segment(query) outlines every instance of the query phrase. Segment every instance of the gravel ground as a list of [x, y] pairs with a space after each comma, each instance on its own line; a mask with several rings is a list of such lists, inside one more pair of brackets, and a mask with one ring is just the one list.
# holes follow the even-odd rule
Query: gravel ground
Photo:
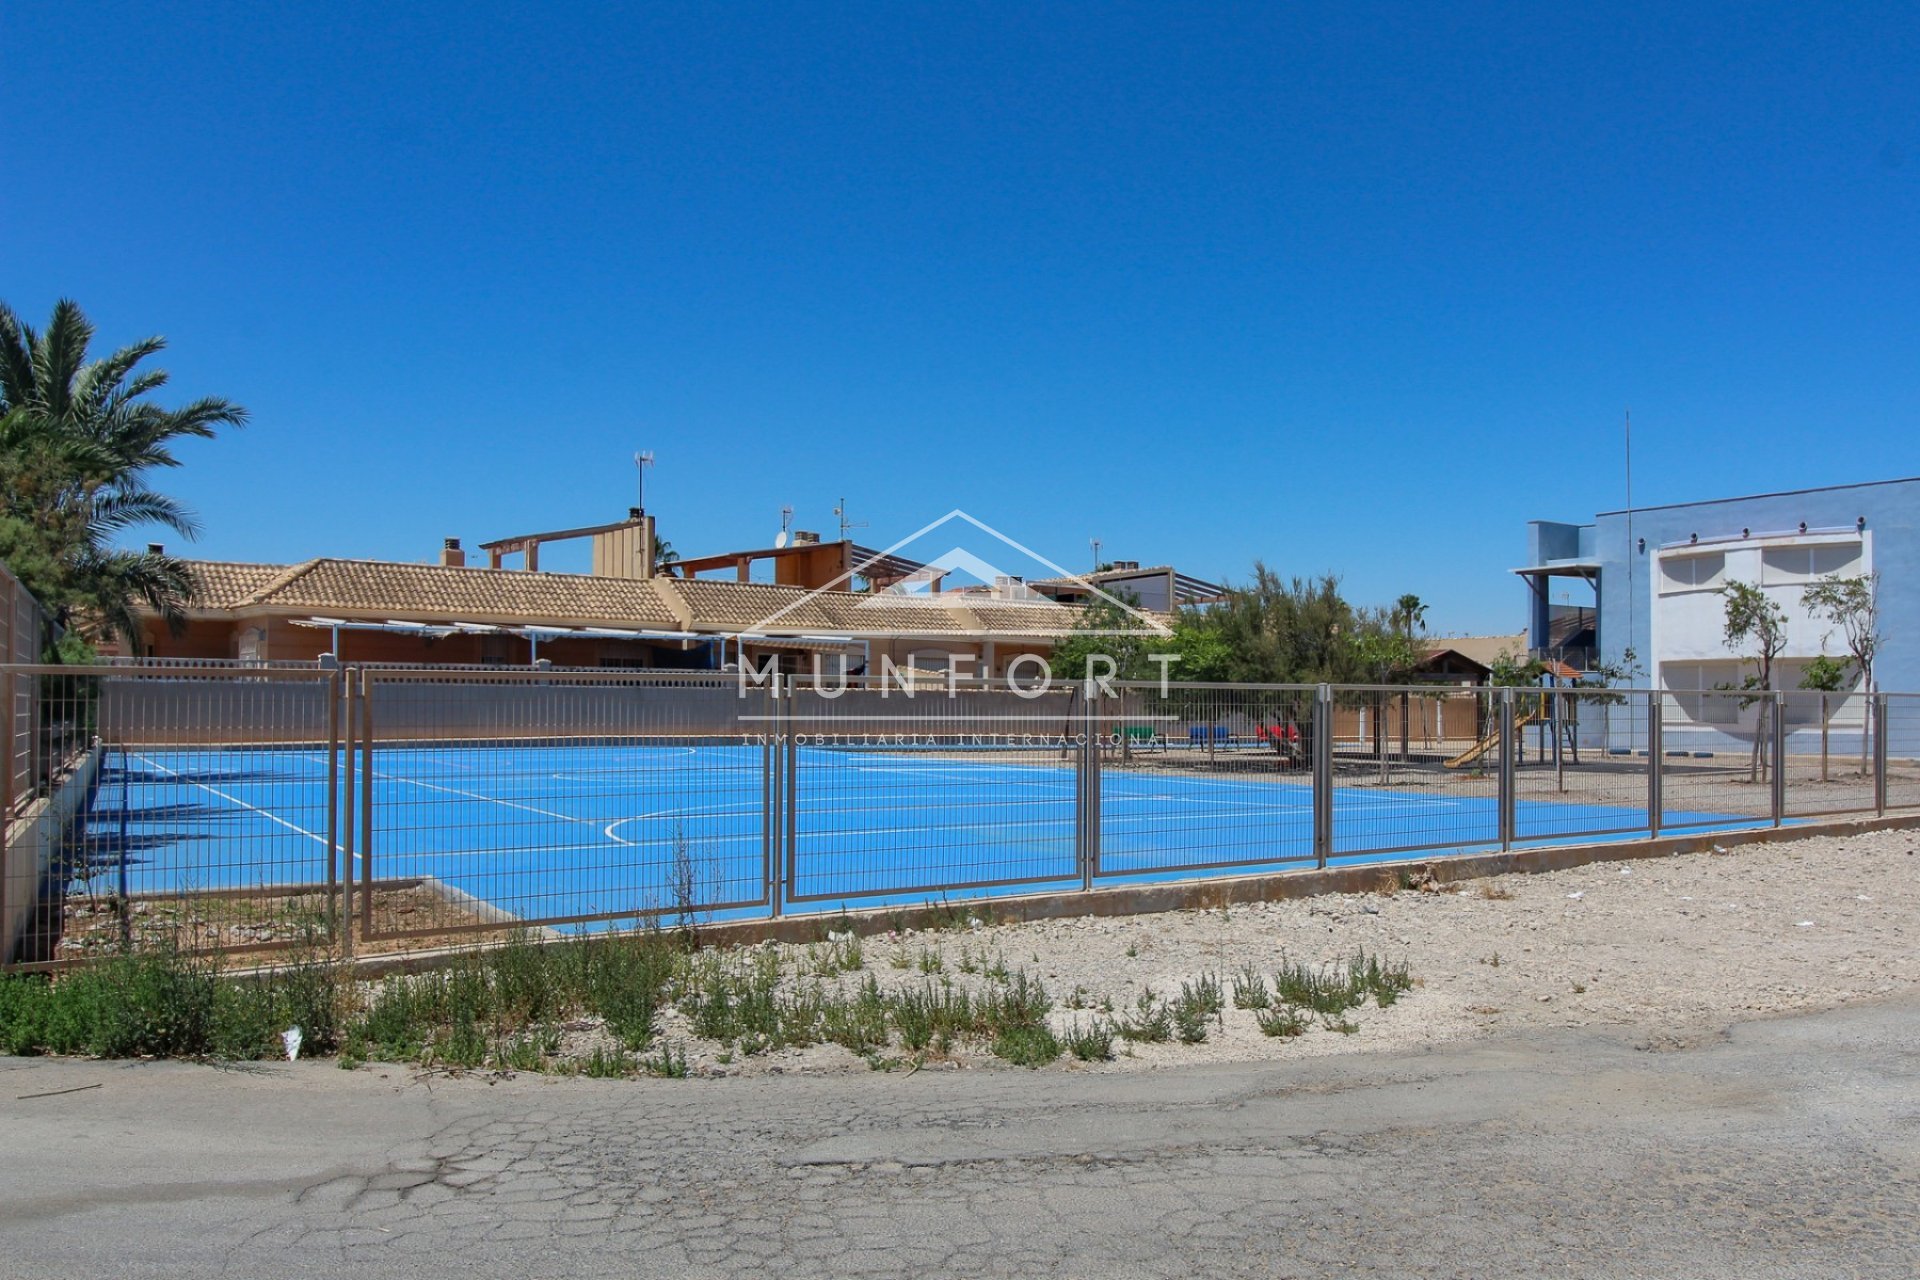
[[[945, 980], [978, 991], [996, 963], [1040, 977], [1055, 1000], [1055, 1028], [1093, 1019], [1107, 1003], [1124, 1015], [1146, 988], [1167, 997], [1203, 973], [1218, 973], [1224, 987], [1245, 966], [1269, 974], [1285, 960], [1332, 961], [1360, 951], [1411, 966], [1416, 987], [1391, 1008], [1364, 1007], [1349, 1015], [1358, 1032], [1346, 1035], [1317, 1025], [1297, 1039], [1264, 1037], [1250, 1012], [1229, 1007], [1202, 1044], [1117, 1044], [1113, 1062], [1085, 1066], [1064, 1058], [1058, 1070], [1131, 1071], [1206, 1062], [1237, 1062], [1431, 1046], [1530, 1028], [1630, 1027], [1650, 1047], [1677, 1047], [1757, 1016], [1812, 1011], [1914, 989], [1920, 979], [1920, 832], [1898, 830], [1735, 847], [1727, 850], [1470, 881], [1441, 891], [1406, 889], [1208, 910], [911, 932], [865, 939], [863, 969], [829, 981], [852, 984], [873, 975], [885, 989]], [[669, 1014], [662, 1031], [686, 1046], [694, 1071], [707, 1076], [870, 1069], [866, 1062], [832, 1045], [741, 1058], [691, 1038], [678, 1014]], [[782, 946], [783, 970], [808, 973], [826, 948]], [[923, 1069], [1004, 1066], [986, 1054], [967, 1052]]]

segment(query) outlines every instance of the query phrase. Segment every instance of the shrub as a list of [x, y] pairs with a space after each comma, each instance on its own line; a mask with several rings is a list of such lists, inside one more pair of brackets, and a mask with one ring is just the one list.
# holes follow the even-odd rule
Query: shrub
[[991, 1045], [994, 1055], [1018, 1066], [1036, 1067], [1049, 1064], [1059, 1057], [1062, 1051], [1061, 1043], [1045, 1025], [1014, 1025], [1005, 1027], [995, 1035]]
[[1111, 1059], [1114, 1034], [1111, 1024], [1096, 1017], [1083, 1029], [1077, 1018], [1064, 1038], [1065, 1048], [1079, 1061], [1103, 1061]]

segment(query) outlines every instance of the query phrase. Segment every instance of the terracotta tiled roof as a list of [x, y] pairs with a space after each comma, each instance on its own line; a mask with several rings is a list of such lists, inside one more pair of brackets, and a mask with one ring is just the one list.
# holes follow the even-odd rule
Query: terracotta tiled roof
[[1503, 654], [1511, 654], [1524, 659], [1529, 651], [1528, 635], [1524, 632], [1510, 635], [1439, 637], [1429, 639], [1428, 643], [1436, 648], [1451, 649], [1476, 662], [1489, 667]]
[[1001, 602], [993, 603], [977, 603], [969, 601], [967, 609], [986, 630], [1012, 634], [1045, 635], [1072, 631], [1082, 612], [1081, 608], [1048, 602], [1022, 603]]
[[549, 622], [620, 627], [638, 625], [679, 628], [677, 616], [649, 582], [605, 577], [323, 558], [291, 566], [227, 565], [196, 561], [193, 572], [205, 584], [201, 607], [231, 609], [264, 608], [372, 614], [402, 619]]
[[931, 597], [919, 597], [882, 592], [872, 594], [830, 593], [817, 597], [831, 618], [834, 630], [854, 632], [890, 631], [911, 633], [916, 632], [964, 630], [968, 627], [963, 615], [951, 606]]
[[764, 625], [771, 631], [840, 634], [964, 634], [986, 632], [1020, 636], [1053, 635], [1071, 631], [1082, 610], [1048, 601], [958, 600], [822, 591], [773, 584], [671, 579], [640, 581], [588, 575], [325, 558], [285, 566], [193, 561], [201, 608], [231, 611], [265, 610], [431, 622], [455, 621], [733, 631]]
[[222, 609], [248, 597], [285, 572], [288, 566], [280, 565], [210, 561], [191, 561], [188, 565], [195, 582], [194, 606], [199, 608]]
[[695, 629], [750, 628], [763, 622], [775, 630], [831, 630], [835, 624], [829, 611], [817, 601], [816, 593], [798, 587], [692, 579], [673, 581], [670, 587], [689, 607]]

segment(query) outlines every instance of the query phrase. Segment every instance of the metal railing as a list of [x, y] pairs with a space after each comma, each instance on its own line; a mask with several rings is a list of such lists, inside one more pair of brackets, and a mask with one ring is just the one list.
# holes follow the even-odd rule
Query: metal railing
[[302, 947], [339, 955], [443, 945], [511, 929], [582, 931], [655, 920], [741, 918], [1390, 860], [1414, 853], [1486, 850], [1795, 823], [1829, 816], [1920, 809], [1920, 695], [1185, 683], [1029, 688], [954, 679], [824, 681], [769, 674], [627, 670], [60, 666], [0, 665], [0, 699], [25, 710], [25, 729], [8, 736], [3, 802], [14, 813], [0, 885], [0, 961], [55, 965], [149, 944], [231, 954]]

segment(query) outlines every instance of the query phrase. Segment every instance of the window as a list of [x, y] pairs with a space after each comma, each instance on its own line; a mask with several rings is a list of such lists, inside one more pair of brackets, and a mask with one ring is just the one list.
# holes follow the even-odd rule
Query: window
[[1724, 581], [1726, 556], [1723, 552], [1664, 554], [1660, 560], [1660, 590], [1663, 594], [1676, 592], [1719, 588]]
[[1746, 675], [1744, 664], [1736, 662], [1690, 662], [1663, 662], [1660, 668], [1661, 686], [1667, 691], [1670, 725], [1676, 715], [1682, 721], [1711, 725], [1736, 724], [1747, 700], [1734, 690]]
[[1860, 573], [1862, 547], [1859, 542], [1818, 543], [1769, 547], [1762, 552], [1762, 585], [1787, 585], [1806, 584], [1831, 574], [1853, 575]]

